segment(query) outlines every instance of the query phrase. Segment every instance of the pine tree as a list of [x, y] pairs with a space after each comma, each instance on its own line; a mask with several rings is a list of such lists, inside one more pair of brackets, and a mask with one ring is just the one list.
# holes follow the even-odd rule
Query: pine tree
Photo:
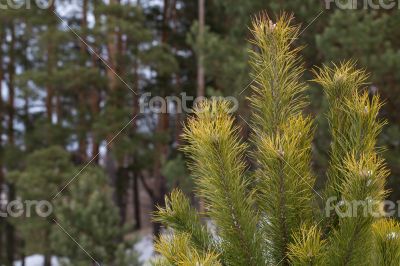
[[336, 9], [329, 17], [327, 25], [321, 33], [316, 36], [317, 47], [320, 51], [325, 61], [329, 62], [333, 60], [342, 60], [346, 58], [352, 58], [357, 61], [357, 65], [366, 69], [371, 72], [370, 83], [370, 93], [373, 94], [376, 90], [385, 100], [385, 104], [382, 108], [381, 112], [390, 123], [383, 131], [379, 138], [379, 143], [387, 149], [384, 155], [391, 170], [391, 174], [388, 179], [388, 187], [394, 191], [389, 195], [390, 199], [396, 201], [399, 196], [398, 188], [399, 182], [397, 177], [400, 173], [399, 164], [400, 146], [396, 141], [400, 136], [400, 129], [399, 125], [400, 121], [400, 96], [400, 79], [398, 74], [398, 70], [400, 66], [400, 57], [399, 42], [400, 31], [398, 25], [400, 21], [400, 11], [396, 8], [388, 10], [381, 9], [380, 11], [367, 9], [351, 10], [344, 10]]
[[[118, 210], [112, 199], [112, 189], [108, 184], [107, 176], [105, 175], [103, 170], [97, 167], [88, 167], [79, 179], [70, 185], [64, 195], [59, 197], [55, 202], [55, 211], [54, 215], [57, 223], [69, 233], [81, 246], [76, 245], [63, 230], [54, 230], [52, 236], [52, 244], [56, 253], [67, 258], [62, 260], [65, 265], [98, 265], [97, 263], [107, 265], [130, 266], [138, 265], [136, 254], [128, 244], [134, 245], [124, 240], [124, 235], [127, 231], [121, 225]], [[82, 250], [82, 248], [90, 253], [95, 262]]]
[[[352, 62], [322, 68], [317, 71], [315, 81], [322, 86], [329, 103], [328, 119], [332, 141], [330, 152], [330, 167], [327, 173], [329, 179], [324, 193], [314, 190], [315, 179], [311, 169], [311, 144], [314, 128], [314, 120], [303, 112], [308, 103], [305, 93], [308, 86], [300, 80], [304, 70], [299, 54], [300, 48], [293, 46], [301, 28], [292, 25], [292, 16], [282, 15], [275, 23], [264, 13], [253, 20], [252, 29], [254, 50], [250, 51], [250, 62], [255, 83], [250, 101], [253, 111], [251, 146], [242, 141], [228, 102], [215, 100], [204, 101], [195, 107], [195, 115], [188, 120], [184, 133], [187, 144], [183, 149], [190, 160], [189, 166], [195, 178], [198, 196], [204, 200], [206, 207], [205, 213], [199, 213], [189, 205], [189, 201], [180, 191], [174, 190], [166, 200], [166, 207], [155, 212], [155, 219], [173, 230], [172, 235], [160, 237], [155, 248], [164, 256], [154, 263], [158, 265], [377, 265], [397, 265], [400, 241], [398, 233], [400, 226], [397, 222], [372, 214], [382, 212], [380, 204], [387, 193], [384, 188], [388, 171], [376, 145], [376, 139], [384, 123], [377, 118], [381, 103], [378, 95], [369, 96], [363, 86], [367, 76], [364, 71], [357, 70]], [[372, 204], [371, 210], [366, 211], [367, 207], [352, 209], [346, 203], [356, 201]], [[211, 229], [202, 223], [203, 217], [209, 217], [215, 228]], [[253, 168], [248, 165], [247, 154], [254, 160]], [[318, 211], [318, 202], [325, 207]], [[353, 211], [349, 216], [341, 214]], [[328, 212], [335, 207], [336, 213]]]
[[[8, 174], [7, 178], [10, 183], [14, 185], [16, 189], [16, 193], [22, 202], [29, 201], [39, 201], [46, 200], [52, 204], [54, 203], [51, 198], [52, 194], [60, 190], [63, 183], [71, 177], [73, 168], [68, 153], [57, 145], [49, 148], [38, 150], [31, 154], [27, 157], [25, 169]], [[35, 211], [36, 205], [35, 206], [24, 209], [24, 213], [30, 213], [20, 217], [9, 217], [9, 220], [14, 224], [25, 241], [24, 254], [44, 254], [45, 261], [44, 266], [50, 265], [50, 259], [55, 250], [50, 242], [50, 237], [52, 233], [53, 228], [52, 224], [53, 214], [48, 217], [44, 218], [38, 215], [37, 211]]]

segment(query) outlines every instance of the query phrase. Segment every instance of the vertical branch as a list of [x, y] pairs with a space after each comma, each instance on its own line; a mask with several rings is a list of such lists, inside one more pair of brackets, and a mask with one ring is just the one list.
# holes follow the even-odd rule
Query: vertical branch
[[293, 234], [299, 230], [301, 225], [312, 217], [312, 202], [314, 198], [313, 188], [315, 180], [311, 172], [311, 143], [313, 136], [312, 119], [301, 113], [307, 104], [304, 91], [308, 88], [301, 80], [304, 68], [298, 54], [300, 49], [292, 46], [299, 33], [299, 27], [291, 25], [292, 16], [282, 15], [275, 24], [266, 14], [262, 14], [253, 20], [252, 31], [254, 38], [251, 42], [256, 49], [250, 52], [251, 59], [250, 63], [256, 83], [252, 86], [254, 94], [250, 101], [255, 110], [253, 118], [255, 133], [253, 140], [256, 147], [253, 156], [258, 166], [255, 177], [259, 187], [259, 205], [265, 216], [262, 222], [262, 226], [267, 248], [275, 264], [289, 265], [288, 250], [289, 245], [293, 240]]
[[[367, 77], [365, 73], [356, 69], [352, 63], [345, 63], [333, 68], [324, 67], [318, 75], [316, 81], [322, 85], [328, 100], [330, 108], [328, 117], [332, 136], [330, 168], [328, 170], [328, 180], [326, 193], [325, 228], [325, 234], [329, 233], [330, 244], [328, 252], [332, 258], [332, 265], [359, 265], [365, 262], [364, 258], [374, 254], [367, 242], [372, 238], [371, 227], [380, 209], [379, 203], [384, 199], [386, 192], [384, 188], [386, 179], [389, 173], [385, 166], [384, 162], [378, 155], [376, 149], [376, 141], [384, 123], [377, 119], [381, 105], [378, 95], [374, 95], [371, 99], [366, 91], [361, 92], [360, 88]], [[351, 205], [346, 211], [352, 215], [343, 215], [336, 210], [342, 209], [342, 203], [346, 206]], [[353, 202], [360, 202], [365, 205], [355, 207]]]
[[237, 128], [234, 124], [234, 119], [229, 114], [229, 102], [212, 100], [213, 101], [202, 101], [196, 108], [196, 116], [189, 120], [184, 131], [184, 139], [188, 144], [183, 149], [191, 161], [190, 168], [198, 186], [199, 196], [204, 197], [207, 213], [218, 228], [218, 235], [221, 239], [222, 256], [227, 265], [264, 265], [265, 261], [262, 254], [261, 236], [257, 231], [257, 224], [259, 220], [258, 212], [253, 209], [255, 203], [254, 193], [249, 193], [250, 185], [245, 173], [247, 166], [244, 160], [244, 153], [246, 146], [239, 138]]

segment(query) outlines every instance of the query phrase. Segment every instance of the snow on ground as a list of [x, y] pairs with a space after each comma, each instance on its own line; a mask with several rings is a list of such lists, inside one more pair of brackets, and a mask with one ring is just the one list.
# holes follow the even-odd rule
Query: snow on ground
[[[138, 253], [140, 263], [144, 264], [150, 260], [154, 256], [154, 252], [153, 239], [152, 234], [147, 234], [142, 237], [134, 246], [135, 251]], [[44, 260], [43, 255], [37, 254], [33, 255], [32, 255], [25, 258], [25, 266], [43, 266]], [[56, 256], [52, 257], [52, 266], [59, 266], [58, 260]], [[23, 262], [19, 261], [14, 262], [14, 266], [21, 266]]]
[[[44, 260], [43, 255], [35, 254], [36, 255], [32, 255], [25, 258], [25, 265], [28, 266], [43, 266]], [[52, 257], [52, 262], [51, 260], [52, 266], [60, 266], [56, 257]], [[22, 265], [22, 261], [18, 261], [14, 263], [14, 266], [20, 266]]]
[[135, 251], [139, 254], [139, 262], [144, 263], [149, 261], [154, 255], [153, 237], [152, 234], [149, 234], [145, 235], [136, 243], [134, 247]]

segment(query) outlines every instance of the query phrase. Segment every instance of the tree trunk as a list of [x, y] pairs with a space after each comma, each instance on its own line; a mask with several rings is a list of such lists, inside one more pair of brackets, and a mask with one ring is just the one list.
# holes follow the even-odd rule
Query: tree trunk
[[[96, 88], [92, 88], [91, 93], [90, 100], [90, 104], [92, 115], [92, 120], [96, 119], [98, 115], [100, 112], [100, 108], [99, 106], [100, 102], [99, 93]], [[94, 133], [92, 129], [92, 144], [91, 157], [95, 159], [93, 159], [92, 163], [98, 164], [99, 160], [99, 156], [96, 156], [97, 155], [99, 154], [99, 140], [95, 132]]]
[[[48, 34], [49, 38], [47, 41], [47, 71], [48, 77], [52, 76], [54, 66], [54, 62], [56, 62], [55, 58], [54, 43], [52, 39], [52, 34]], [[52, 121], [53, 111], [53, 100], [54, 90], [52, 82], [48, 81], [46, 87], [46, 99], [45, 103], [46, 107], [46, 112], [49, 123], [53, 122]], [[55, 9], [54, 1], [50, 6], [48, 10], [48, 11], [52, 16]], [[56, 25], [54, 24], [49, 24], [48, 27], [48, 31], [51, 32], [55, 32], [56, 28], [55, 30]]]
[[79, 157], [81, 162], [85, 162], [87, 159], [87, 147], [86, 130], [85, 107], [85, 96], [83, 91], [82, 88], [78, 88], [78, 133], [77, 131], [78, 137], [78, 151]]
[[[9, 76], [8, 87], [8, 131], [7, 133], [9, 145], [13, 146], [15, 142], [14, 137], [14, 123], [15, 109], [14, 105], [15, 91], [14, 85], [15, 65], [15, 32], [14, 25], [11, 25], [10, 29], [11, 33], [10, 48], [10, 61], [8, 67]], [[6, 226], [7, 252], [7, 260], [9, 265], [13, 265], [15, 253], [15, 229], [13, 225], [8, 222]], [[8, 201], [11, 201], [15, 199], [15, 189], [13, 184], [8, 184]]]
[[[7, 252], [7, 260], [9, 266], [13, 265], [15, 256], [15, 229], [13, 225], [8, 222], [7, 221], [6, 228], [6, 240], [7, 246], [6, 244]], [[13, 185], [9, 183], [8, 190], [9, 190], [8, 197], [9, 201], [15, 199], [15, 190]]]
[[[161, 174], [161, 170], [163, 163], [167, 160], [168, 146], [163, 140], [159, 140], [155, 146], [154, 154], [153, 177], [155, 181], [153, 184], [153, 195], [152, 199], [153, 207], [153, 211], [155, 211], [157, 206], [164, 206], [164, 197], [166, 193], [166, 181], [165, 177]], [[169, 11], [170, 5], [169, 0], [164, 0], [163, 22], [162, 35], [161, 41], [166, 44], [168, 40], [168, 31]], [[168, 134], [169, 126], [169, 114], [164, 112], [159, 114], [156, 132], [159, 135]], [[160, 232], [161, 224], [153, 221], [153, 235], [158, 236]]]
[[[153, 213], [157, 211], [158, 210], [157, 206], [165, 206], [165, 196], [167, 192], [165, 176], [161, 176], [157, 179], [159, 179], [159, 185], [158, 189], [157, 194], [152, 200], [152, 205], [153, 203], [152, 209]], [[157, 237], [161, 234], [161, 230], [162, 224], [154, 221], [153, 226], [153, 235]]]
[[132, 184], [132, 191], [133, 203], [134, 211], [135, 225], [135, 229], [138, 230], [141, 228], [141, 224], [140, 207], [140, 201], [138, 183], [138, 177], [136, 173], [133, 173]]
[[[108, 29], [108, 41], [107, 45], [108, 59], [108, 64], [111, 68], [112, 69], [106, 68], [109, 87], [111, 93], [115, 92], [116, 89], [117, 91], [118, 86], [118, 82], [117, 77], [114, 72], [114, 71], [118, 74], [119, 74], [117, 64], [117, 56], [118, 52], [117, 47], [119, 46], [117, 42], [118, 42], [118, 35], [116, 31], [117, 30], [115, 27], [111, 29]], [[110, 4], [116, 4], [119, 2], [116, 0], [110, 0]]]
[[21, 266], [25, 266], [25, 256], [26, 258], [25, 251], [25, 241], [23, 240], [21, 240], [21, 257], [20, 262], [21, 260]]
[[[141, 218], [140, 214], [141, 214], [140, 202], [138, 182], [138, 175], [136, 170], [134, 169], [132, 173], [132, 196], [133, 210], [135, 222], [135, 229], [138, 230], [141, 228]], [[138, 57], [139, 53], [139, 48], [137, 45], [135, 48], [136, 57], [134, 63], [134, 89], [138, 94], [140, 90], [139, 87], [139, 61]], [[139, 113], [139, 107], [138, 96], [134, 93], [132, 96], [132, 117], [136, 117]], [[135, 137], [136, 135], [137, 125], [134, 120], [132, 124], [132, 131]], [[132, 157], [132, 163], [135, 164], [137, 155], [134, 153]], [[127, 40], [129, 42], [129, 35]], [[140, 6], [140, 3], [137, 5]]]
[[[86, 127], [87, 122], [85, 118], [87, 113], [85, 112], [86, 106], [86, 101], [85, 88], [86, 84], [77, 88], [78, 92], [78, 102], [79, 108], [78, 106], [79, 111], [78, 118], [78, 150], [79, 156], [82, 162], [85, 162], [87, 159], [87, 137], [86, 133], [87, 125]], [[82, 34], [81, 36], [83, 40], [79, 42], [81, 55], [80, 62], [81, 66], [85, 67], [86, 63], [87, 55], [86, 38], [85, 34]], [[88, 5], [87, 0], [83, 0], [82, 9], [81, 29], [83, 33], [86, 33], [87, 23], [87, 7]]]
[[[197, 97], [204, 97], [205, 95], [205, 80], [204, 57], [204, 41], [205, 19], [205, 0], [198, 0], [198, 5], [199, 35], [198, 37], [199, 43], [197, 59], [198, 60], [197, 64]], [[203, 212], [205, 211], [204, 202], [202, 198], [200, 198], [198, 203], [200, 211]]]
[[199, 35], [198, 37], [199, 41], [198, 53], [197, 57], [198, 61], [197, 66], [197, 97], [201, 97], [205, 96], [205, 80], [204, 59], [203, 48], [204, 44], [204, 40], [205, 18], [205, 0], [198, 0], [198, 5]]
[[56, 108], [57, 124], [60, 125], [61, 125], [62, 115], [62, 106], [61, 97], [59, 93], [57, 93], [56, 98]]
[[51, 266], [51, 255], [45, 254], [44, 257], [44, 261], [43, 266]]
[[[3, 43], [4, 33], [2, 29], [0, 29], [0, 136], [4, 135], [3, 134], [3, 130], [4, 108], [2, 94], [3, 96], [3, 88], [2, 84], [4, 76], [3, 73], [3, 51], [1, 47]], [[0, 139], [0, 195], [2, 195], [3, 191], [4, 176], [3, 173], [3, 143], [1, 137]], [[0, 261], [3, 261], [3, 232], [4, 218], [0, 216]]]
[[127, 191], [129, 179], [128, 172], [126, 168], [120, 167], [117, 171], [117, 176], [118, 180], [116, 188], [117, 205], [119, 208], [120, 218], [120, 222], [122, 226], [125, 222], [126, 220], [127, 200]]
[[[167, 157], [168, 147], [166, 144], [159, 141], [156, 145], [155, 154], [155, 158], [153, 168], [153, 175], [155, 179], [154, 188], [153, 199], [153, 211], [156, 211], [156, 207], [159, 206], [163, 207], [165, 203], [164, 198], [167, 191], [166, 184], [166, 179], [161, 172], [162, 164], [166, 161]], [[157, 130], [157, 134], [167, 134], [169, 127], [169, 115], [166, 113], [160, 113], [159, 118]], [[160, 232], [161, 224], [157, 222], [153, 222], [153, 235], [158, 236]]]
[[[182, 132], [182, 120], [184, 117], [184, 115], [182, 115], [182, 106], [180, 110], [178, 106], [177, 105], [177, 107], [175, 117], [174, 139], [174, 143], [176, 146], [180, 146], [180, 136]], [[177, 0], [174, 0], [172, 6], [173, 8], [171, 16], [172, 17], [173, 25], [175, 25], [172, 30], [173, 30], [174, 35], [177, 34], [179, 22], [178, 23], [177, 6]], [[181, 77], [179, 71], [175, 76], [175, 81], [176, 87], [178, 91], [182, 91], [181, 82]], [[174, 43], [174, 47], [176, 50], [180, 50], [176, 42]]]
[[[108, 104], [114, 107], [119, 107], [123, 101], [124, 103], [124, 94], [122, 90], [126, 90], [128, 88], [122, 88], [120, 81], [117, 75], [121, 75], [124, 68], [120, 60], [119, 60], [123, 52], [122, 37], [121, 29], [117, 26], [108, 29], [108, 40], [107, 44], [108, 60], [108, 64], [110, 68], [106, 67], [108, 81], [108, 85], [110, 93], [109, 95]], [[117, 161], [115, 156], [107, 156], [108, 160], [114, 160], [114, 162], [108, 162], [116, 167], [109, 169], [115, 172], [109, 172], [111, 178], [113, 178], [112, 183], [118, 188], [123, 188], [128, 180], [123, 179], [126, 177], [119, 174], [124, 166], [123, 164], [124, 160]], [[125, 220], [124, 212], [125, 213], [124, 199], [126, 198], [126, 189], [119, 192], [124, 194], [113, 195], [120, 210], [121, 221]], [[110, 0], [110, 5], [119, 5], [121, 1], [117, 0]], [[111, 155], [114, 145], [112, 144], [108, 146], [108, 152]], [[111, 139], [115, 136], [111, 135], [115, 132], [111, 132], [107, 139]], [[123, 159], [123, 156], [119, 157]]]

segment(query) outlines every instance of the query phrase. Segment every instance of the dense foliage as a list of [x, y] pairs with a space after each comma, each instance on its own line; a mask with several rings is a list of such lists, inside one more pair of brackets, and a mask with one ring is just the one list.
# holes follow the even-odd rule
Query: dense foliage
[[[376, 144], [376, 139], [384, 123], [377, 118], [381, 104], [378, 94], [370, 95], [364, 87], [367, 76], [350, 62], [318, 69], [314, 80], [323, 87], [329, 106], [327, 117], [331, 136], [329, 167], [327, 171], [328, 179], [324, 193], [314, 191], [315, 177], [311, 169], [311, 146], [314, 128], [313, 118], [303, 113], [308, 101], [304, 94], [308, 87], [300, 78], [305, 69], [299, 58], [299, 48], [293, 46], [301, 28], [292, 25], [292, 17], [283, 15], [275, 23], [264, 13], [254, 19], [252, 29], [254, 49], [250, 51], [250, 63], [256, 83], [252, 86], [253, 94], [249, 99], [253, 108], [251, 148], [239, 137], [239, 129], [229, 111], [229, 103], [222, 101], [205, 101], [195, 107], [195, 116], [190, 119], [185, 128], [184, 138], [188, 143], [183, 149], [190, 159], [190, 167], [195, 177], [198, 196], [205, 200], [205, 213], [198, 213], [190, 207], [188, 200], [179, 190], [174, 191], [166, 201], [166, 208], [161, 207], [154, 218], [173, 230], [172, 234], [161, 236], [156, 246], [163, 257], [154, 263], [164, 265], [359, 265], [397, 265], [400, 252], [398, 232], [400, 225], [393, 220], [385, 218], [381, 203], [385, 196], [385, 181], [389, 173]], [[215, 228], [211, 231], [201, 223], [204, 217], [209, 217]], [[247, 153], [256, 163], [250, 168], [245, 158]], [[317, 205], [319, 201], [323, 206], [319, 212]]]

